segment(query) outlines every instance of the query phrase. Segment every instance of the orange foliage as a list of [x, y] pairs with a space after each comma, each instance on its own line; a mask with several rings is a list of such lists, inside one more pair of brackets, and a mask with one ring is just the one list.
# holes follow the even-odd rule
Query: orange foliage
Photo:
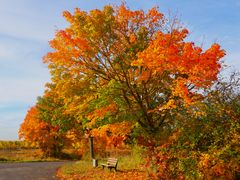
[[19, 138], [22, 139], [26, 140], [26, 141], [34, 144], [35, 145], [39, 146], [46, 155], [51, 155], [52, 152], [51, 152], [54, 147], [55, 146], [56, 146], [58, 142], [56, 141], [57, 133], [59, 128], [51, 125], [38, 119], [38, 111], [36, 107], [32, 107], [28, 112], [19, 130]]
[[105, 107], [99, 108], [94, 111], [88, 115], [88, 119], [90, 120], [90, 123], [87, 124], [90, 126], [95, 124], [97, 120], [102, 119], [107, 115], [105, 114], [114, 114], [112, 113], [116, 112], [117, 108], [117, 106], [113, 103]]
[[[150, 76], [155, 76], [157, 77], [166, 75], [173, 78], [173, 82], [174, 83], [170, 84], [172, 92], [172, 98], [176, 97], [180, 97], [186, 101], [187, 103], [191, 103], [191, 99], [193, 94], [190, 91], [191, 86], [196, 89], [201, 88], [206, 88], [210, 86], [215, 81], [220, 70], [221, 66], [219, 61], [225, 54], [224, 50], [221, 50], [219, 44], [214, 44], [208, 49], [204, 53], [201, 48], [196, 46], [191, 42], [184, 42], [184, 38], [186, 38], [188, 31], [184, 29], [180, 31], [178, 30], [173, 30], [172, 32], [168, 33], [159, 32], [149, 45], [148, 48], [143, 51], [138, 53], [138, 59], [132, 62], [132, 65], [144, 69], [142, 73], [138, 78], [140, 83], [144, 81], [148, 81]], [[150, 75], [149, 72], [153, 72]]]
[[116, 147], [123, 147], [124, 145], [124, 140], [126, 140], [127, 136], [130, 132], [132, 129], [132, 124], [128, 122], [124, 122], [120, 123], [117, 123], [105, 125], [100, 127], [101, 128], [93, 129], [91, 132], [92, 136], [96, 137], [97, 139], [99, 138], [104, 142], [105, 142], [107, 148]]
[[124, 180], [128, 179], [135, 180], [142, 180], [147, 179], [147, 176], [145, 172], [143, 171], [134, 169], [130, 170], [122, 170], [115, 172], [113, 172], [105, 171], [99, 168], [92, 168], [89, 170], [87, 170], [82, 173], [73, 173], [70, 175], [63, 174], [61, 171], [61, 169], [57, 171], [57, 177], [58, 177], [64, 180], [72, 179], [77, 180], [92, 180], [99, 179], [116, 180]]

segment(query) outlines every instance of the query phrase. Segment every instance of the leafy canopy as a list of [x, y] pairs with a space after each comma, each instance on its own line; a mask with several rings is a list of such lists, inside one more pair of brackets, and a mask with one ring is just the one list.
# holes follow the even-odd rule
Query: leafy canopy
[[[77, 89], [72, 95], [73, 109], [77, 107], [78, 111], [81, 112], [77, 118], [84, 123], [87, 128], [94, 128], [109, 124], [125, 122], [129, 122], [131, 127], [139, 127], [145, 131], [148, 135], [158, 134], [165, 126], [171, 126], [173, 110], [193, 103], [201, 97], [199, 90], [209, 88], [216, 79], [221, 67], [219, 60], [224, 56], [224, 52], [218, 44], [214, 44], [208, 49], [204, 51], [192, 42], [186, 42], [185, 38], [188, 36], [188, 30], [174, 25], [169, 28], [167, 25], [167, 19], [159, 12], [157, 8], [153, 8], [146, 12], [140, 10], [132, 11], [123, 4], [117, 7], [105, 6], [102, 11], [98, 9], [88, 12], [78, 9], [72, 14], [66, 10], [63, 14], [70, 25], [66, 29], [57, 31], [55, 38], [49, 42], [54, 51], [48, 53], [44, 58], [44, 62], [48, 64], [52, 75], [53, 79], [61, 79], [69, 75], [69, 80], [77, 83], [86, 82], [87, 91], [83, 92], [84, 84], [79, 87], [80, 94]], [[65, 86], [65, 92], [71, 89], [69, 82], [61, 84]], [[77, 98], [84, 99], [82, 102], [73, 103]], [[61, 88], [59, 93], [62, 94], [64, 90]]]

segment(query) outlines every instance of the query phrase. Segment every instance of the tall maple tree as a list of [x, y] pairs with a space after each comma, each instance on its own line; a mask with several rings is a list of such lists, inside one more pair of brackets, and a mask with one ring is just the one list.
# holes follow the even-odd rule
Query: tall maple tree
[[[139, 127], [145, 131], [147, 135], [157, 135], [167, 126], [171, 126], [171, 122], [174, 109], [191, 104], [202, 96], [199, 90], [209, 88], [216, 79], [222, 65], [218, 62], [225, 54], [218, 44], [214, 44], [208, 49], [204, 51], [192, 42], [186, 42], [186, 38], [189, 30], [176, 26], [167, 27], [167, 19], [159, 12], [157, 8], [153, 8], [146, 12], [139, 10], [134, 11], [127, 8], [125, 4], [117, 7], [105, 6], [102, 11], [98, 9], [88, 12], [78, 9], [72, 14], [66, 11], [62, 14], [71, 25], [65, 29], [57, 31], [55, 38], [50, 41], [50, 45], [53, 49], [53, 52], [49, 52], [44, 58], [44, 62], [48, 64], [53, 77], [58, 77], [55, 70], [61, 70], [61, 78], [65, 75], [70, 75], [73, 81], [80, 77], [88, 82], [87, 89], [89, 90], [84, 94], [75, 94], [74, 97], [85, 97], [84, 106], [79, 107], [79, 104], [73, 103], [71, 107], [73, 110], [77, 107], [86, 109], [77, 117], [89, 128], [94, 128], [108, 124], [120, 123], [132, 127]], [[90, 94], [91, 98], [87, 98], [85, 94]], [[68, 87], [64, 90], [69, 91]]]

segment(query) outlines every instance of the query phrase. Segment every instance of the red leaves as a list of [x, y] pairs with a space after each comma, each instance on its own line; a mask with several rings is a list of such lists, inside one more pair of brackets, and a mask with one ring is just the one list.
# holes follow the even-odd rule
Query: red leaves
[[220, 47], [218, 44], [214, 44], [208, 49], [204, 53], [200, 47], [195, 46], [193, 42], [184, 42], [184, 37], [185, 39], [188, 33], [188, 30], [184, 29], [182, 30], [173, 30], [172, 32], [165, 34], [163, 32], [159, 32], [156, 37], [151, 43], [148, 48], [143, 51], [138, 53], [138, 59], [132, 62], [132, 66], [137, 66], [140, 68], [145, 68], [141, 75], [137, 78], [142, 81], [146, 81], [146, 73], [150, 71], [154, 72], [153, 76], [162, 76], [165, 72], [169, 73], [174, 80], [171, 88], [174, 96], [178, 96], [185, 100], [185, 101], [190, 102], [189, 91], [187, 85], [191, 84], [196, 88], [206, 88], [210, 86], [217, 78], [221, 66], [219, 60], [225, 55], [225, 51], [220, 49]]

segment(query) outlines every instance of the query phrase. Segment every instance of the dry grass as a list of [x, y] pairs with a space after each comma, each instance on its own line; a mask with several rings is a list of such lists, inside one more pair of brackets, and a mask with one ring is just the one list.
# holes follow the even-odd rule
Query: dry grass
[[31, 144], [30, 144], [25, 141], [1, 141], [0, 139], [0, 150], [4, 150], [8, 149], [6, 150], [19, 149], [29, 149], [36, 148], [36, 146], [34, 146]]
[[88, 160], [83, 160], [79, 161], [74, 164], [67, 164], [61, 167], [58, 171], [57, 176], [61, 178], [62, 179], [72, 179], [76, 180], [81, 179], [81, 180], [88, 179], [98, 180], [107, 179], [111, 180], [112, 179], [116, 179], [120, 180], [127, 179], [136, 180], [147, 179], [146, 172], [143, 166], [141, 165], [145, 162], [142, 157], [141, 159], [140, 152], [136, 149], [129, 153], [124, 153], [117, 151], [114, 152], [116, 153], [111, 153], [110, 157], [115, 157], [119, 159], [117, 170], [119, 171], [115, 172], [114, 170], [111, 171], [105, 168], [106, 169], [102, 170], [101, 163], [106, 163], [107, 157], [101, 158], [103, 159], [98, 158], [98, 162], [99, 166], [95, 169], [92, 165], [92, 161]]
[[[32, 144], [27, 143], [29, 142], [23, 141], [0, 141], [0, 162], [24, 162], [43, 161], [57, 161], [61, 159], [55, 158], [45, 157], [40, 149]], [[70, 158], [72, 154], [68, 154], [68, 151], [71, 152], [71, 149], [67, 149], [67, 151], [63, 153], [67, 153], [67, 154]]]
[[0, 150], [0, 162], [26, 162], [43, 161], [56, 161], [60, 159], [52, 158], [45, 158], [42, 153], [39, 149], [7, 149], [3, 150]]

